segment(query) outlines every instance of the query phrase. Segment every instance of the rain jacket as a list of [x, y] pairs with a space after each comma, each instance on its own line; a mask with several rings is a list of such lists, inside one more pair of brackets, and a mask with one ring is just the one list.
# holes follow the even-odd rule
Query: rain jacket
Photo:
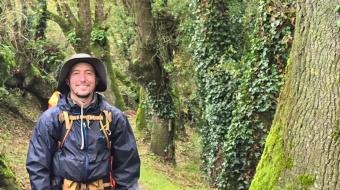
[[30, 142], [27, 156], [26, 167], [30, 177], [30, 181], [32, 190], [40, 189], [61, 189], [62, 177], [76, 182], [88, 183], [99, 179], [108, 178], [110, 170], [110, 150], [114, 160], [112, 168], [113, 173], [113, 177], [116, 182], [115, 190], [138, 189], [137, 181], [140, 175], [140, 160], [134, 136], [130, 125], [127, 118], [121, 111], [107, 103], [102, 95], [96, 94], [94, 100], [87, 108], [82, 111], [84, 115], [100, 115], [104, 109], [112, 112], [112, 120], [110, 124], [111, 135], [109, 137], [111, 141], [111, 150], [108, 149], [105, 137], [103, 133], [100, 129], [99, 121], [91, 121], [88, 127], [84, 121], [85, 128], [83, 128], [85, 147], [81, 151], [82, 140], [80, 126], [80, 120], [74, 120], [73, 126], [62, 147], [58, 151], [58, 141], [61, 142], [66, 132], [65, 123], [59, 122], [59, 115], [62, 111], [66, 111], [73, 115], [80, 115], [80, 106], [69, 102], [67, 96], [61, 95], [57, 105], [45, 111], [40, 117], [34, 129]]

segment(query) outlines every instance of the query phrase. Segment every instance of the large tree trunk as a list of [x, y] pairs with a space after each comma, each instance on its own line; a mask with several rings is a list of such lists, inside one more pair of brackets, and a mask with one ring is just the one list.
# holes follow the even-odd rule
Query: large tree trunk
[[169, 80], [168, 75], [162, 64], [164, 64], [161, 59], [156, 48], [157, 44], [157, 33], [154, 20], [152, 13], [151, 0], [133, 0], [131, 6], [127, 6], [134, 15], [135, 28], [136, 34], [136, 43], [133, 57], [134, 61], [129, 65], [128, 70], [132, 78], [146, 89], [151, 106], [153, 115], [152, 117], [154, 122], [152, 128], [151, 147], [151, 151], [157, 155], [162, 156], [168, 160], [173, 161], [175, 152], [173, 143], [174, 125], [173, 109], [174, 105], [169, 88]]
[[116, 76], [113, 68], [113, 64], [111, 60], [110, 51], [110, 46], [107, 38], [105, 36], [105, 39], [101, 40], [102, 41], [98, 43], [94, 43], [91, 48], [92, 48], [93, 52], [94, 55], [99, 58], [104, 62], [107, 69], [107, 82], [108, 90], [104, 92], [105, 98], [109, 100], [109, 104], [110, 103], [119, 109], [124, 111], [126, 108], [125, 103], [121, 94]]
[[327, 0], [322, 2], [315, 0], [308, 1], [302, 0], [297, 2], [296, 23], [291, 62], [280, 97], [272, 128], [266, 142], [266, 146], [250, 189], [260, 190], [283, 189], [340, 189], [339, 160], [339, 140], [333, 137], [338, 137], [339, 131], [339, 97], [340, 93], [339, 86], [340, 36], [339, 29], [334, 26], [340, 14], [333, 11], [340, 1]]
[[160, 156], [163, 156], [165, 160], [173, 161], [174, 159], [175, 149], [173, 141], [174, 135], [174, 120], [164, 120], [159, 118], [155, 116], [153, 116], [152, 121], [153, 125], [152, 127], [151, 138], [151, 142], [150, 147], [153, 153]]

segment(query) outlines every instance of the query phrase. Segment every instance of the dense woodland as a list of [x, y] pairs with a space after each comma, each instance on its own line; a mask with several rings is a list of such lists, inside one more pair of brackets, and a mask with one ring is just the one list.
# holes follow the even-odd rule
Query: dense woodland
[[[47, 110], [47, 101], [55, 90], [59, 72], [64, 61], [74, 53], [87, 53], [100, 58], [105, 62], [109, 80], [109, 88], [104, 94], [110, 103], [122, 110], [136, 110], [136, 129], [149, 134], [150, 147], [149, 151], [176, 167], [176, 147], [173, 140], [185, 135], [188, 128], [194, 128], [200, 135], [202, 151], [200, 169], [210, 187], [226, 190], [247, 189], [259, 190], [286, 189], [340, 189], [339, 178], [339, 112], [340, 36], [340, 1], [270, 0], [216, 0], [212, 1], [186, 0], [91, 0], [73, 1], [45, 0], [2, 0], [0, 6], [0, 99], [13, 108], [11, 94], [20, 92], [24, 96], [30, 95], [36, 98], [42, 111]], [[14, 187], [16, 175], [6, 163], [6, 157], [0, 149], [0, 187]]]

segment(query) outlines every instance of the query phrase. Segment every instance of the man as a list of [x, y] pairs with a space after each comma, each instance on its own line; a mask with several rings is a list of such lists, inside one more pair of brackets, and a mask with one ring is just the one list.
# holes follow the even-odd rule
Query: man
[[[130, 125], [125, 115], [119, 110], [105, 101], [104, 97], [96, 92], [104, 92], [107, 88], [106, 73], [104, 65], [100, 60], [89, 55], [81, 53], [73, 56], [64, 64], [60, 74], [57, 90], [61, 93], [57, 105], [45, 111], [40, 117], [33, 132], [30, 142], [27, 156], [26, 167], [29, 174], [31, 186], [32, 190], [63, 189], [77, 190], [80, 189], [111, 189], [110, 180], [115, 180], [115, 190], [134, 190], [138, 189], [138, 181], [140, 173], [140, 161], [134, 136]], [[65, 126], [68, 122], [72, 124], [68, 132]], [[106, 117], [112, 121], [105, 123], [105, 118], [102, 122], [102, 119]], [[104, 110], [108, 110], [109, 116], [103, 114]], [[113, 156], [112, 166], [110, 166], [110, 157]], [[75, 119], [70, 122], [68, 120], [71, 116]], [[65, 111], [69, 114], [63, 115]]]

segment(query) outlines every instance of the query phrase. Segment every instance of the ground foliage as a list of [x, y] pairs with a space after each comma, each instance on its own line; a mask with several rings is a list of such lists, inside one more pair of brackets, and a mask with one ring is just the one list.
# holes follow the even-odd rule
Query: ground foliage
[[[257, 4], [246, 3], [241, 1], [213, 1], [196, 4], [196, 32], [193, 39], [193, 55], [199, 87], [199, 95], [201, 99], [203, 112], [202, 135], [203, 149], [202, 160], [204, 165], [203, 169], [210, 179], [211, 183], [221, 189], [248, 189], [262, 152], [265, 138], [270, 128], [276, 105], [280, 87], [283, 83], [284, 70], [289, 56], [292, 38], [294, 19], [294, 5], [293, 1], [276, 2], [272, 1], [261, 1]], [[242, 11], [247, 5], [249, 8], [247, 13]]]
[[41, 112], [41, 108], [39, 103], [36, 98], [29, 94], [26, 94], [22, 91], [17, 89], [8, 91], [2, 88], [1, 87], [0, 98], [0, 126], [1, 124], [0, 133], [0, 154], [5, 157], [9, 167], [15, 175], [15, 181], [9, 182], [5, 184], [0, 184], [0, 188], [9, 189], [30, 189], [29, 185], [28, 174], [25, 167], [26, 156], [30, 137], [33, 127]]

